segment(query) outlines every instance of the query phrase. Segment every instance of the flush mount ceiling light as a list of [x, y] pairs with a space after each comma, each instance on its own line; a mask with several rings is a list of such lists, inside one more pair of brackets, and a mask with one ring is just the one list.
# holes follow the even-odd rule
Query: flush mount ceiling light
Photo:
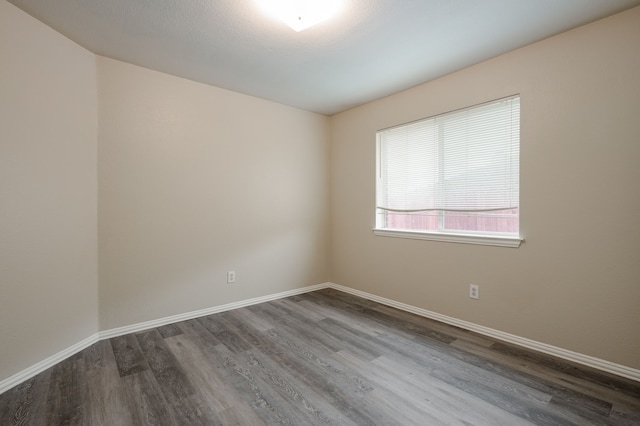
[[319, 23], [337, 14], [342, 7], [344, 0], [256, 0], [262, 9], [270, 15], [284, 22], [297, 32], [301, 31]]

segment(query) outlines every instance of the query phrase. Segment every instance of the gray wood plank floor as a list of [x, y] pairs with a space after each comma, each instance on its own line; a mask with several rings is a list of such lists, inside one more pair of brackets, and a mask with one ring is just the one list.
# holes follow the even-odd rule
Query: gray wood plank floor
[[334, 290], [327, 289], [101, 341], [0, 396], [0, 425], [325, 425], [640, 425], [640, 383], [516, 347]]

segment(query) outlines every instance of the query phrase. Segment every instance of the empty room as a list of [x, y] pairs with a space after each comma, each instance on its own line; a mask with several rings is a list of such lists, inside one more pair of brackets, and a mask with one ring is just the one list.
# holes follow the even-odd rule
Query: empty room
[[639, 425], [640, 415], [640, 0], [55, 0], [0, 0], [0, 425], [272, 425]]

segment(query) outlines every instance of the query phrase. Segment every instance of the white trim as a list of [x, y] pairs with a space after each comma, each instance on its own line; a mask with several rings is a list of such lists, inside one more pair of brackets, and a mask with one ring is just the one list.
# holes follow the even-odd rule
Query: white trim
[[640, 370], [554, 346], [472, 323], [385, 298], [330, 282], [329, 287], [341, 291], [348, 293], [408, 312], [455, 326], [532, 350], [544, 353], [623, 377], [640, 382]]
[[485, 335], [493, 338], [551, 355], [640, 382], [640, 370], [535, 341], [444, 315], [344, 286], [333, 283], [325, 283], [301, 288], [250, 299], [177, 315], [108, 330], [93, 334], [81, 341], [19, 372], [0, 382], [0, 394], [16, 386], [99, 341], [102, 340], [169, 324], [266, 302], [322, 289], [331, 288], [371, 300], [379, 303]]
[[98, 333], [95, 333], [90, 336], [75, 344], [17, 373], [1, 381], [0, 382], [0, 394], [16, 386], [77, 353], [87, 348], [98, 341]]
[[519, 247], [521, 243], [524, 239], [520, 237], [493, 235], [456, 234], [450, 233], [421, 232], [415, 231], [397, 230], [374, 228], [372, 232], [377, 236], [426, 240], [445, 242], [495, 246], [515, 248]]
[[305, 293], [330, 287], [329, 282], [316, 285], [294, 289], [278, 293], [199, 310], [117, 328], [98, 332], [71, 346], [5, 379], [0, 382], [0, 394], [16, 386], [77, 353], [87, 348], [98, 341], [145, 330], [177, 322], [226, 311]]
[[295, 289], [278, 293], [235, 302], [204, 309], [171, 316], [103, 331], [99, 333], [100, 340], [108, 339], [119, 336], [142, 331], [178, 322], [192, 319], [240, 308], [283, 298], [331, 287], [329, 283], [321, 284]]

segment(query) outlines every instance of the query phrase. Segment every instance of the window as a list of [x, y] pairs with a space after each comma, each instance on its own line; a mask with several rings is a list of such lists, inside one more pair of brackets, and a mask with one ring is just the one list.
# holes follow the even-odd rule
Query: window
[[387, 129], [377, 132], [376, 235], [382, 235], [495, 245], [518, 246], [521, 240], [519, 236], [519, 171], [520, 99], [517, 95]]

